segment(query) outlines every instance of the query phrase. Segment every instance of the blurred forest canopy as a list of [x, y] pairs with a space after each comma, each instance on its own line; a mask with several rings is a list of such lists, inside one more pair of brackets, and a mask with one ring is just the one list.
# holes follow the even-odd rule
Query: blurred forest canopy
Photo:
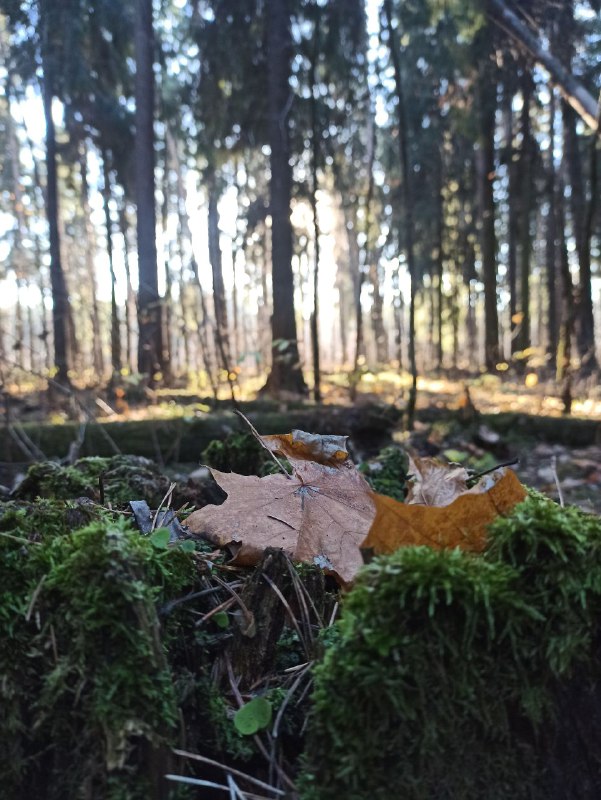
[[601, 317], [601, 213], [598, 200], [598, 97], [601, 86], [601, 24], [599, 0], [135, 0], [0, 0], [0, 363], [3, 382], [52, 377], [63, 385], [86, 386], [132, 381], [185, 386], [217, 395], [253, 379], [275, 393], [312, 391], [320, 399], [321, 371], [347, 371], [351, 388], [365, 369], [388, 365], [414, 374], [445, 370], [538, 372], [557, 378], [569, 404], [571, 376], [597, 374]]

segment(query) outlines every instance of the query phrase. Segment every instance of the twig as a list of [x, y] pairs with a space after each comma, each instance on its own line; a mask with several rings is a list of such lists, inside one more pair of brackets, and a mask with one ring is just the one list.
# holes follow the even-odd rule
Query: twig
[[481, 478], [486, 475], [491, 473], [501, 468], [506, 467], [516, 466], [519, 462], [519, 458], [514, 458], [514, 459], [504, 462], [497, 464], [493, 467], [479, 473], [474, 474], [469, 476], [468, 480], [471, 482], [477, 482]]
[[308, 645], [289, 604], [279, 588], [266, 573], [262, 573], [261, 577], [266, 580], [278, 597], [284, 606], [287, 612], [291, 622], [296, 631], [306, 656], [310, 657]]
[[33, 593], [25, 616], [25, 620], [29, 623], [33, 610], [34, 606], [41, 591], [44, 583], [47, 577], [47, 574], [44, 574], [40, 580]]
[[265, 443], [256, 429], [250, 421], [239, 409], [235, 409], [235, 413], [239, 415], [249, 427], [253, 435], [261, 445], [269, 454], [276, 463], [284, 475], [290, 480], [292, 476], [287, 471], [284, 466], [277, 457]]
[[551, 468], [558, 494], [559, 503], [562, 508], [564, 507], [564, 499], [557, 472], [556, 468], [557, 462], [556, 456], [554, 454], [551, 458]]
[[150, 533], [154, 531], [157, 524], [159, 518], [159, 514], [164, 504], [167, 503], [167, 507], [169, 507], [171, 501], [171, 497], [176, 486], [176, 483], [170, 483], [169, 488], [160, 503], [155, 513]]
[[224, 770], [226, 773], [234, 775], [247, 781], [258, 787], [275, 794], [281, 796], [285, 795], [285, 792], [259, 780], [239, 770], [209, 758], [183, 750], [173, 749], [175, 755], [186, 758], [190, 758]]

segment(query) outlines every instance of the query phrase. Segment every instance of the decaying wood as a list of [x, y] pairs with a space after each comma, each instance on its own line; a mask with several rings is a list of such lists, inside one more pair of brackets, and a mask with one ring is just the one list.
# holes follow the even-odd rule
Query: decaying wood
[[[277, 643], [282, 633], [288, 612], [282, 600], [289, 604], [294, 594], [291, 574], [288, 567], [288, 560], [282, 549], [268, 548], [241, 594], [241, 599], [247, 611], [241, 608], [239, 618], [228, 653], [234, 674], [239, 680], [239, 685], [242, 689], [250, 687], [255, 681], [269, 673], [275, 661]], [[253, 616], [252, 622], [249, 618], [248, 612]]]

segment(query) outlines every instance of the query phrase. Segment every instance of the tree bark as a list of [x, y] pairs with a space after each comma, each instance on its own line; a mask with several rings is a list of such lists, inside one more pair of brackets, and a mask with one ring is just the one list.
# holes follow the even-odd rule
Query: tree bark
[[110, 205], [111, 196], [110, 175], [110, 169], [107, 152], [104, 148], [102, 152], [103, 172], [103, 203], [105, 219], [107, 252], [111, 282], [111, 365], [112, 369], [111, 382], [119, 379], [122, 366], [120, 327], [116, 297], [116, 276], [114, 266], [112, 224]]
[[575, 238], [579, 267], [579, 277], [574, 309], [576, 341], [581, 363], [581, 372], [588, 376], [598, 368], [595, 350], [594, 318], [591, 285], [591, 230], [587, 222], [590, 203], [594, 205], [595, 199], [593, 194], [587, 204], [585, 182], [574, 113], [564, 101], [562, 105], [565, 137], [565, 150], [571, 190], [570, 203], [573, 233]]
[[[52, 315], [54, 338], [54, 365], [57, 371], [54, 380], [65, 386], [70, 386], [69, 371], [68, 328], [69, 314], [69, 300], [66, 283], [61, 261], [59, 225], [59, 206], [57, 168], [56, 134], [52, 111], [53, 90], [52, 85], [52, 70], [50, 58], [42, 48], [42, 65], [43, 69], [42, 88], [44, 114], [46, 127], [46, 164], [47, 168], [46, 207], [49, 228], [51, 289], [53, 302]], [[46, 24], [46, 20], [41, 20], [42, 27]]]
[[[488, 62], [481, 63], [481, 71], [478, 89], [478, 105], [479, 143], [477, 173], [480, 214], [480, 244], [484, 289], [485, 323], [485, 367], [490, 372], [494, 372], [499, 359], [499, 341], [497, 297], [495, 214], [493, 187], [495, 172], [494, 136], [495, 130], [496, 95], [496, 77]], [[484, 60], [489, 57], [485, 52]]]
[[317, 60], [319, 56], [319, 5], [315, 5], [317, 16], [313, 32], [314, 43], [310, 69], [309, 82], [311, 95], [310, 100], [311, 132], [311, 204], [313, 223], [313, 308], [311, 318], [311, 341], [313, 368], [313, 395], [315, 402], [322, 402], [321, 389], [320, 349], [319, 342], [319, 277], [320, 255], [320, 230], [317, 203], [319, 155], [319, 147], [317, 117], [317, 94], [316, 76]]
[[406, 411], [406, 422], [408, 431], [413, 428], [417, 393], [417, 371], [415, 347], [415, 325], [416, 273], [413, 240], [414, 233], [413, 211], [407, 137], [408, 139], [403, 83], [400, 56], [397, 39], [392, 22], [392, 7], [391, 0], [385, 0], [384, 5], [388, 35], [388, 40], [394, 71], [397, 102], [399, 156], [402, 176], [403, 210], [405, 224], [404, 228], [405, 248], [410, 281], [409, 331], [408, 348], [409, 365], [412, 381]]
[[162, 347], [161, 306], [158, 287], [156, 232], [155, 186], [154, 167], [155, 163], [154, 142], [154, 104], [155, 82], [153, 69], [154, 47], [152, 12], [152, 0], [135, 0], [135, 38], [136, 76], [135, 84], [136, 106], [135, 119], [136, 131], [134, 152], [139, 285], [138, 298], [139, 339], [138, 346], [138, 369], [149, 385], [155, 384], [155, 374], [162, 369]]
[[514, 39], [523, 50], [548, 71], [562, 93], [566, 101], [582, 118], [593, 130], [599, 132], [597, 120], [597, 101], [565, 68], [549, 51], [545, 50], [541, 42], [526, 26], [507, 5], [505, 0], [488, 0], [488, 12], [494, 21]]
[[556, 283], [557, 273], [556, 267], [557, 253], [557, 215], [556, 192], [556, 175], [554, 155], [556, 103], [553, 87], [549, 87], [550, 96], [549, 111], [549, 147], [547, 169], [547, 202], [548, 202], [545, 234], [546, 238], [546, 247], [545, 251], [547, 296], [548, 307], [547, 312], [547, 352], [551, 368], [555, 370], [558, 340], [557, 305], [557, 287]]
[[288, 116], [291, 102], [291, 91], [289, 83], [291, 68], [291, 17], [286, 0], [266, 0], [268, 81], [269, 134], [271, 175], [270, 184], [270, 209], [271, 217], [273, 309], [271, 322], [272, 334], [272, 367], [263, 391], [276, 395], [282, 392], [290, 392], [294, 394], [306, 394], [307, 389], [303, 376], [299, 357], [294, 302], [294, 280], [292, 268], [292, 227], [290, 218], [292, 173], [289, 161], [290, 155]]
[[[520, 310], [521, 320], [519, 326], [519, 333], [517, 337], [517, 350], [523, 352], [529, 348], [531, 343], [530, 296], [530, 264], [532, 251], [531, 232], [531, 219], [533, 184], [533, 166], [534, 152], [530, 122], [530, 109], [532, 90], [532, 82], [529, 74], [525, 68], [522, 77], [521, 146], [519, 158], [519, 217], [518, 221], [519, 241]], [[520, 369], [526, 367], [523, 358], [519, 361]]]

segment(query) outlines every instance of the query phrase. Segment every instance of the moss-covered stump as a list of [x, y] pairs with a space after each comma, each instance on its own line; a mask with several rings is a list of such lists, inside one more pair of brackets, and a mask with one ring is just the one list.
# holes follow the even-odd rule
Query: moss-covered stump
[[[38, 514], [37, 527], [34, 531], [27, 509], [10, 509], [0, 517], [0, 691], [3, 711], [0, 723], [0, 784], [6, 800], [70, 798], [161, 798], [169, 745], [177, 740], [178, 696], [165, 645], [177, 632], [176, 618], [161, 626], [156, 607], [193, 583], [194, 571], [190, 556], [176, 549], [163, 553], [121, 521], [100, 520], [79, 528], [55, 508], [51, 521]], [[47, 502], [44, 512], [53, 510]]]
[[[184, 538], [171, 546], [160, 530], [145, 537], [131, 526], [127, 517], [82, 497], [75, 500], [12, 501], [0, 505], [0, 794], [3, 800], [159, 800], [197, 797], [196, 790], [165, 781], [164, 774], [196, 775], [199, 779], [224, 781], [224, 776], [205, 766], [174, 759], [171, 748], [178, 747], [239, 767], [264, 780], [269, 779], [269, 763], [259, 751], [253, 738], [238, 731], [233, 721], [238, 704], [227, 675], [221, 683], [216, 682], [215, 667], [229, 650], [238, 616], [228, 579], [239, 588], [253, 572], [236, 570], [233, 575], [213, 547]], [[287, 697], [287, 685], [296, 679], [283, 670], [306, 662], [308, 657], [289, 624], [261, 652], [271, 669], [244, 698], [258, 694], [273, 707], [274, 718]], [[306, 703], [301, 707], [292, 703], [281, 718], [276, 757], [294, 767], [300, 753]], [[269, 621], [262, 616], [257, 624], [267, 626]]]
[[601, 781], [601, 657], [598, 628], [601, 609], [601, 520], [572, 509], [563, 509], [536, 495], [492, 527], [490, 548], [484, 557], [410, 547], [368, 565], [347, 598], [333, 641], [315, 672], [315, 686], [301, 796], [305, 800], [387, 800], [391, 798], [469, 800], [598, 798]]

